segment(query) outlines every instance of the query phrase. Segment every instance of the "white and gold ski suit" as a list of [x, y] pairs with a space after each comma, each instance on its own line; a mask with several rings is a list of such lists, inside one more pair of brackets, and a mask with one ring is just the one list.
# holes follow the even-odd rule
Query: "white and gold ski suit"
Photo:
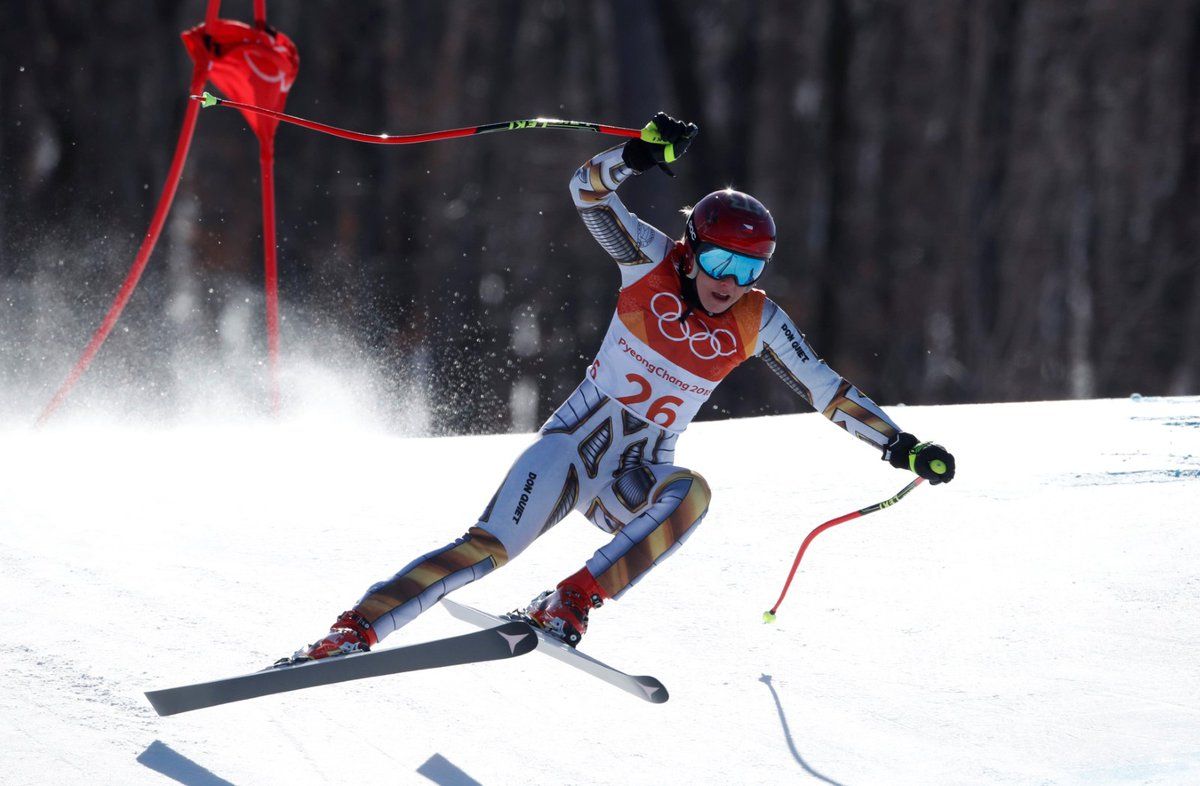
[[587, 561], [589, 571], [608, 597], [617, 598], [683, 543], [708, 511], [710, 488], [701, 476], [675, 463], [675, 442], [719, 382], [735, 367], [753, 355], [762, 358], [790, 387], [835, 424], [882, 449], [900, 430], [879, 407], [820, 360], [788, 316], [760, 290], [753, 289], [718, 316], [694, 310], [678, 267], [683, 247], [628, 211], [614, 192], [631, 173], [617, 146], [583, 164], [571, 180], [571, 192], [584, 223], [603, 248], [618, 262], [622, 281], [617, 307], [600, 349], [581, 384], [540, 429], [537, 440], [519, 456], [474, 527], [461, 539], [412, 562], [390, 579], [374, 585], [355, 607], [381, 639], [436, 603], [442, 596], [502, 566], [574, 510], [614, 537]]

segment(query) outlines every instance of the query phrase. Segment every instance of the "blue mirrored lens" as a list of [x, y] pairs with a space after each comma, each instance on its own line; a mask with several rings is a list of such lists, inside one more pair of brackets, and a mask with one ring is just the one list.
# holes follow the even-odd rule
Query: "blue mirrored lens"
[[749, 286], [760, 277], [767, 261], [713, 246], [702, 247], [698, 255], [698, 261], [702, 270], [714, 279], [733, 277], [739, 286]]

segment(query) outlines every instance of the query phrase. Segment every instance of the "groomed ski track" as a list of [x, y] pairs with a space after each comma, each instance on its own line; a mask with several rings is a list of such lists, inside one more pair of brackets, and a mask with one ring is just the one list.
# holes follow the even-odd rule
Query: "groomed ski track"
[[[6, 783], [233, 784], [364, 782], [429, 784], [1101, 784], [1200, 783], [1200, 399], [1148, 399], [889, 409], [905, 429], [945, 443], [959, 458], [958, 479], [949, 487], [922, 487], [896, 507], [832, 529], [813, 542], [775, 625], [761, 623], [805, 534], [826, 519], [887, 498], [907, 479], [815, 414], [695, 424], [680, 441], [678, 459], [707, 477], [714, 494], [710, 515], [686, 546], [622, 600], [596, 612], [583, 650], [633, 673], [655, 674], [672, 689], [667, 705], [642, 703], [545, 658], [533, 657], [319, 688], [159, 719], [141, 694], [148, 689], [237, 673], [267, 664], [313, 638], [369, 585], [418, 555], [466, 532], [528, 436], [406, 439], [320, 417], [269, 423], [207, 421], [147, 429], [70, 417], [37, 432], [10, 421], [0, 427], [0, 662], [0, 780]], [[463, 602], [499, 611], [517, 606], [572, 571], [607, 538], [575, 515], [489, 579], [454, 595]], [[436, 608], [384, 644], [414, 642], [471, 630]]]

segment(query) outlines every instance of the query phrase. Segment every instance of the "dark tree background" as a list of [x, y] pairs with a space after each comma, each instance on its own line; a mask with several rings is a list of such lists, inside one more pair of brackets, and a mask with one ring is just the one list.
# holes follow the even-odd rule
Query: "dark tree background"
[[[268, 21], [297, 42], [302, 62], [287, 111], [353, 129], [407, 133], [546, 114], [639, 127], [659, 108], [699, 123], [703, 132], [671, 180], [653, 171], [622, 188], [627, 205], [672, 235], [682, 231], [679, 208], [726, 184], [755, 193], [772, 209], [780, 228], [779, 251], [762, 286], [794, 316], [823, 357], [883, 404], [1197, 393], [1200, 385], [1200, 3], [1190, 0], [815, 0], [811, 3], [710, 0], [328, 2], [271, 0]], [[434, 394], [440, 432], [529, 428], [575, 385], [604, 333], [619, 277], [577, 218], [565, 186], [576, 165], [611, 142], [581, 133], [530, 131], [408, 147], [359, 145], [283, 126], [278, 132], [278, 198], [285, 355], [301, 341], [300, 325], [342, 332], [364, 359]], [[0, 381], [36, 379], [48, 397], [94, 329], [131, 262], [159, 194], [182, 117], [191, 67], [177, 34], [203, 20], [202, 0], [4, 3], [0, 19]], [[172, 219], [130, 308], [84, 383], [114, 367], [143, 378], [169, 400], [174, 382], [160, 369], [173, 353], [217, 353], [247, 309], [255, 321], [244, 332], [260, 343], [261, 303], [243, 296], [262, 284], [256, 143], [237, 112], [210, 109], [202, 115]], [[751, 363], [723, 383], [705, 417], [793, 412], [800, 404], [761, 364]], [[249, 20], [252, 3], [226, 0], [221, 16]]]

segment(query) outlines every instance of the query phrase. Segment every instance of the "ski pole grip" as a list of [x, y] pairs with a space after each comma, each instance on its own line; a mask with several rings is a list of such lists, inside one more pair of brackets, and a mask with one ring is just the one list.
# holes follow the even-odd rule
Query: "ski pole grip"
[[664, 145], [668, 144], [667, 140], [662, 136], [655, 122], [651, 120], [641, 131], [640, 138], [644, 141], [654, 144]]

